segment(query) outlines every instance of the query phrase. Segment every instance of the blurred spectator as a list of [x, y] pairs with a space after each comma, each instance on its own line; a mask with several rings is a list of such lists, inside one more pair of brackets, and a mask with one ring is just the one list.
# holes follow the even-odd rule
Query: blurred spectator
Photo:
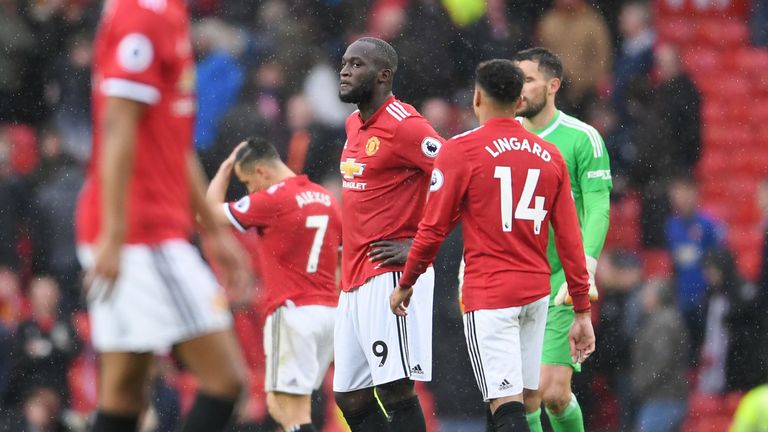
[[20, 111], [25, 104], [25, 91], [26, 81], [29, 76], [29, 68], [32, 57], [37, 46], [34, 33], [20, 12], [20, 2], [16, 0], [0, 0], [0, 44], [3, 48], [0, 52], [0, 122], [26, 120]]
[[47, 96], [54, 109], [53, 117], [55, 125], [61, 132], [61, 140], [66, 152], [82, 163], [88, 160], [92, 141], [91, 128], [91, 106], [90, 99], [91, 65], [93, 57], [92, 35], [85, 33], [78, 33], [70, 38], [65, 55], [60, 56], [57, 63], [53, 65], [53, 78], [48, 85]]
[[559, 93], [558, 105], [563, 111], [580, 118], [584, 117], [589, 106], [596, 98], [599, 87], [604, 87], [608, 81], [612, 64], [611, 54], [612, 48], [609, 31], [604, 18], [590, 5], [584, 0], [555, 0], [554, 6], [542, 18], [539, 25], [538, 34], [540, 44], [557, 54], [562, 60], [565, 77], [564, 87]]
[[626, 107], [626, 86], [633, 77], [641, 77], [649, 75], [653, 62], [653, 47], [656, 37], [652, 27], [650, 5], [645, 1], [635, 0], [623, 4], [619, 18], [619, 29], [623, 40], [614, 67], [614, 81], [612, 93], [612, 102], [617, 111], [622, 124], [626, 125], [629, 120]]
[[645, 314], [638, 330], [632, 350], [632, 366], [631, 379], [634, 397], [638, 407], [635, 432], [669, 432], [678, 431], [686, 412], [686, 401], [688, 392], [687, 373], [687, 363], [689, 346], [688, 333], [682, 318], [674, 305], [674, 292], [666, 283], [659, 281], [649, 281], [642, 290], [642, 307]]
[[315, 121], [314, 114], [306, 98], [302, 95], [295, 95], [288, 100], [286, 107], [287, 124], [290, 132], [286, 163], [294, 172], [307, 174], [310, 180], [317, 183], [340, 181], [338, 166], [345, 139], [344, 129], [340, 127], [330, 128]]
[[750, 17], [751, 37], [752, 44], [765, 47], [768, 46], [768, 0], [752, 0], [752, 13]]
[[765, 315], [765, 309], [768, 304], [768, 292], [761, 291], [753, 284], [744, 280], [738, 272], [738, 268], [731, 253], [726, 249], [716, 249], [707, 253], [703, 260], [704, 270], [708, 284], [708, 295], [706, 331], [702, 354], [703, 367], [700, 375], [699, 388], [705, 393], [718, 393], [734, 391], [746, 391], [768, 380], [768, 375], [764, 364], [768, 354], [768, 322]]
[[80, 305], [79, 264], [76, 257], [74, 225], [74, 215], [77, 196], [84, 180], [83, 169], [74, 158], [64, 151], [61, 135], [54, 129], [48, 129], [43, 132], [40, 139], [40, 161], [38, 166], [28, 177], [31, 206], [30, 212], [31, 234], [36, 248], [35, 265], [37, 271], [51, 274], [57, 280], [62, 292], [61, 310], [62, 316], [67, 316]]
[[763, 235], [762, 262], [758, 282], [758, 288], [764, 292], [768, 292], [768, 177], [761, 180], [758, 184], [756, 202], [761, 213], [761, 231]]
[[659, 125], [661, 113], [654, 110], [654, 96], [648, 77], [635, 77], [626, 86], [626, 104], [630, 127], [618, 129], [616, 138], [616, 150], [628, 170], [629, 183], [641, 192], [641, 209], [640, 218], [642, 242], [643, 246], [655, 248], [665, 246], [664, 224], [669, 214], [668, 191], [670, 180], [676, 171], [669, 164], [668, 151], [660, 139]]
[[615, 392], [619, 403], [620, 421], [620, 430], [630, 430], [633, 410], [631, 384], [627, 378], [630, 374], [632, 341], [637, 333], [640, 317], [641, 302], [640, 293], [644, 277], [642, 264], [636, 255], [622, 250], [609, 252], [600, 262], [603, 266], [599, 269], [600, 303], [600, 313], [596, 330], [596, 346], [600, 347], [594, 354], [594, 369], [605, 374], [608, 380], [608, 384]]
[[189, 81], [196, 79], [198, 105], [194, 143], [206, 165], [213, 161], [207, 161], [207, 154], [215, 144], [217, 127], [219, 121], [236, 102], [244, 81], [245, 71], [238, 58], [244, 50], [245, 42], [242, 34], [219, 19], [209, 18], [195, 25], [195, 47], [200, 58], [197, 65], [196, 76], [188, 76]]
[[677, 291], [677, 304], [684, 317], [691, 340], [691, 358], [693, 365], [697, 361], [704, 332], [704, 313], [706, 285], [702, 264], [702, 258], [707, 252], [721, 245], [721, 234], [714, 220], [699, 211], [697, 187], [694, 181], [689, 177], [679, 177], [672, 182], [669, 189], [669, 196], [673, 213], [666, 223], [665, 230], [668, 248], [673, 259], [675, 279]]
[[17, 247], [22, 224], [21, 220], [25, 199], [22, 186], [18, 178], [13, 171], [11, 162], [12, 148], [10, 137], [0, 125], [0, 204], [0, 252], [0, 268], [17, 269], [19, 264]]
[[2, 430], [9, 432], [63, 432], [71, 429], [65, 425], [63, 417], [63, 407], [61, 395], [57, 393], [57, 389], [44, 385], [32, 387], [26, 394], [25, 393], [21, 411], [22, 416], [15, 416], [7, 418]]
[[443, 138], [447, 139], [456, 135], [461, 132], [456, 123], [455, 115], [453, 107], [446, 99], [435, 97], [426, 100], [421, 106], [420, 111], [425, 119], [427, 119], [438, 134]]
[[20, 402], [22, 397], [37, 386], [51, 387], [66, 405], [69, 400], [69, 391], [67, 379], [67, 372], [71, 362], [78, 352], [80, 343], [68, 316], [62, 317], [58, 312], [60, 296], [59, 287], [52, 277], [40, 276], [33, 279], [29, 291], [31, 317], [20, 323], [16, 331], [12, 353], [13, 364], [9, 386], [4, 398], [5, 405], [14, 405]]
[[659, 85], [655, 89], [655, 103], [653, 108], [656, 112], [661, 113], [660, 122], [657, 126], [661, 134], [657, 150], [662, 152], [668, 161], [665, 165], [676, 172], [683, 172], [691, 174], [699, 158], [701, 146], [701, 98], [699, 92], [691, 79], [682, 68], [680, 52], [676, 46], [669, 44], [662, 44], [655, 51], [655, 61], [660, 81]]

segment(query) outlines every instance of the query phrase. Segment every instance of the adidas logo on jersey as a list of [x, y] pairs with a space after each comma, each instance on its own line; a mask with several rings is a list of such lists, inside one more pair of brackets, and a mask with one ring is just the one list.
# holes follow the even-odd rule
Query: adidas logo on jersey
[[504, 379], [499, 387], [499, 390], [504, 390], [508, 389], [512, 387], [512, 384], [506, 379]]
[[414, 374], [423, 375], [424, 373], [424, 372], [420, 365], [418, 364], [411, 368], [411, 373]]

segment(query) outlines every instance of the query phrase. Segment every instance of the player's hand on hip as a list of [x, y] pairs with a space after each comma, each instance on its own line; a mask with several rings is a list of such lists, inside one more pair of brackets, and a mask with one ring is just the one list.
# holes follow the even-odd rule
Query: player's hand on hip
[[390, 297], [390, 307], [392, 311], [395, 315], [402, 316], [407, 316], [407, 308], [409, 305], [411, 297], [413, 293], [413, 287], [403, 287], [398, 285], [393, 291]]
[[585, 312], [581, 313], [577, 313], [568, 335], [571, 355], [574, 362], [581, 363], [587, 359], [595, 350], [595, 337], [594, 330], [592, 325], [590, 312]]
[[249, 297], [254, 281], [247, 258], [249, 256], [246, 252], [229, 231], [222, 229], [211, 233], [207, 240], [207, 249], [211, 259], [214, 261], [220, 271], [221, 282], [227, 288], [230, 299], [234, 301], [240, 301]]
[[101, 299], [106, 300], [110, 297], [114, 289], [115, 282], [119, 276], [122, 241], [112, 236], [103, 236], [97, 244], [95, 252], [95, 259], [93, 267], [86, 274], [83, 281], [83, 287], [86, 297], [91, 300]]
[[[595, 302], [598, 300], [599, 296], [595, 281], [595, 276], [597, 264], [597, 259], [586, 255], [586, 265], [589, 277], [589, 296], [590, 302]], [[573, 305], [572, 297], [569, 295], [567, 281], [560, 286], [553, 303], [557, 306], [564, 304], [569, 305]]]
[[376, 268], [391, 266], [399, 266], [405, 264], [414, 238], [405, 238], [407, 239], [389, 240], [382, 240], [371, 243], [371, 249], [368, 254], [368, 257], [371, 262], [379, 262]]

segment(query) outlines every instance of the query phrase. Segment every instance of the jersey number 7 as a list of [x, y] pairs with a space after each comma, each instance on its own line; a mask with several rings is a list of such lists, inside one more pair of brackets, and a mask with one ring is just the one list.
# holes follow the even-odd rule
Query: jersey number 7
[[[541, 226], [547, 212], [544, 208], [545, 197], [541, 196], [533, 196], [540, 176], [540, 169], [528, 169], [526, 179], [520, 200], [517, 205], [514, 211], [514, 218], [520, 220], [530, 220], [534, 222], [534, 234], [539, 235], [541, 230]], [[495, 166], [494, 177], [500, 180], [502, 232], [512, 232], [513, 213], [512, 170], [509, 166]], [[535, 204], [531, 207], [532, 200]]]
[[316, 215], [312, 216], [308, 216], [306, 221], [305, 228], [317, 229], [311, 248], [309, 252], [309, 256], [306, 268], [306, 273], [315, 273], [317, 270], [319, 258], [324, 241], [324, 237], [326, 232], [329, 219], [329, 215]]

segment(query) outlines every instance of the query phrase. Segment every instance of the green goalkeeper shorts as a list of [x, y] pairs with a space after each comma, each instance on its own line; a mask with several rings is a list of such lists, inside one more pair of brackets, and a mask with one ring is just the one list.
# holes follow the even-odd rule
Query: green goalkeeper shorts
[[572, 305], [566, 305], [554, 306], [554, 299], [560, 287], [565, 281], [565, 276], [562, 269], [553, 274], [550, 281], [552, 287], [545, 331], [542, 358], [542, 364], [551, 365], [561, 365], [570, 366], [577, 372], [581, 372], [581, 365], [572, 361], [568, 336], [570, 329], [575, 317]]

